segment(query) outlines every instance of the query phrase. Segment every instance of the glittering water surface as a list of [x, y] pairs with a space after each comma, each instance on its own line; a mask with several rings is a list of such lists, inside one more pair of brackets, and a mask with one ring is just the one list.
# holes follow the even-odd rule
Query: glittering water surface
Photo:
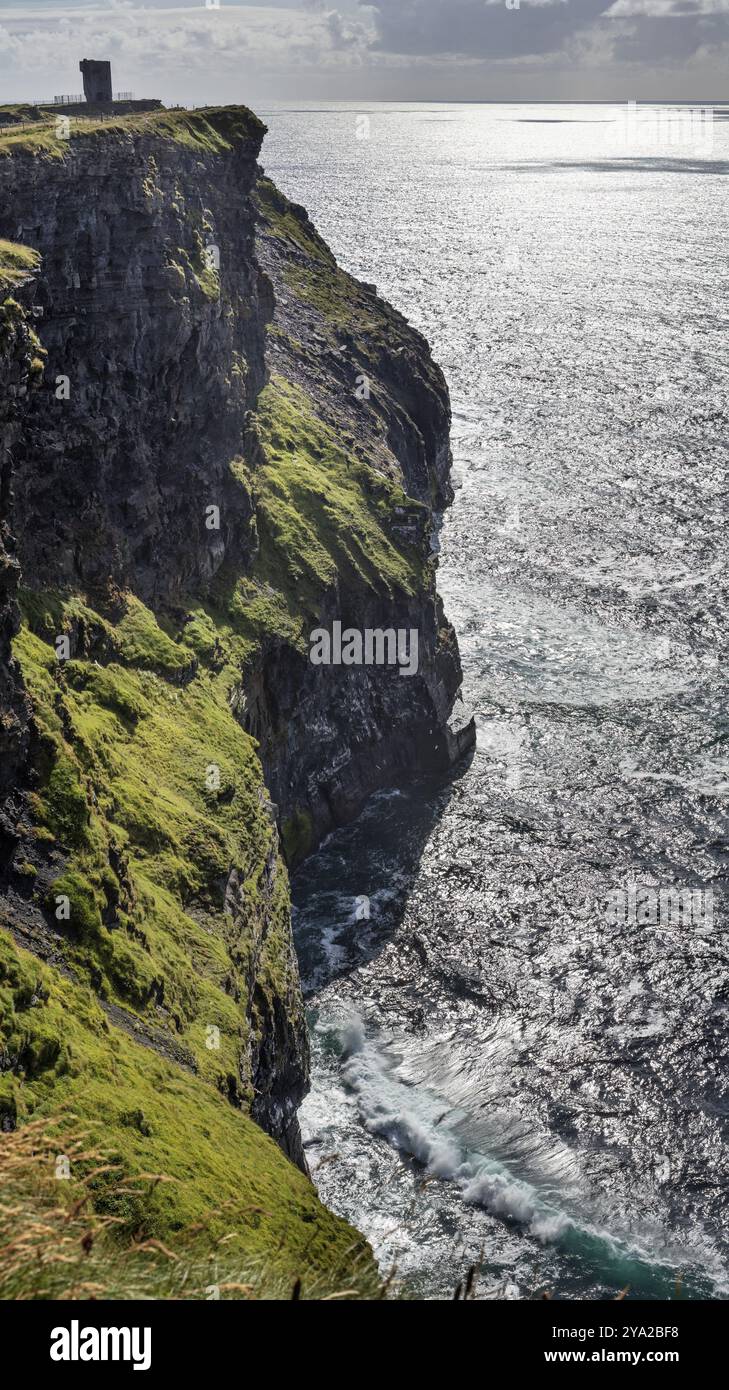
[[[267, 169], [310, 213], [344, 264], [378, 288], [428, 336], [452, 389], [455, 502], [442, 529], [439, 586], [459, 635], [467, 696], [477, 713], [478, 751], [452, 782], [382, 795], [305, 866], [296, 883], [298, 945], [310, 1001], [315, 1072], [302, 1120], [312, 1170], [323, 1199], [366, 1232], [381, 1262], [421, 1297], [448, 1297], [471, 1263], [479, 1264], [481, 1296], [598, 1297], [629, 1284], [634, 1295], [726, 1297], [729, 1268], [727, 1134], [727, 793], [728, 789], [726, 508], [729, 361], [727, 323], [729, 121], [714, 122], [712, 149], [626, 140], [615, 109], [596, 107], [333, 106], [268, 112]], [[670, 916], [656, 895], [673, 887], [696, 890], [694, 915]]]

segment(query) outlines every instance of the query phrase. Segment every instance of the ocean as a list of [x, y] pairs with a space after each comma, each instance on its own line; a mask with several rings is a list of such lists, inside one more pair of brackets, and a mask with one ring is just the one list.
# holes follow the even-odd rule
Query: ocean
[[415, 1298], [448, 1299], [473, 1269], [479, 1298], [607, 1298], [628, 1286], [634, 1298], [726, 1298], [729, 1291], [727, 864], [729, 788], [727, 514], [729, 387], [727, 315], [729, 124], [726, 115], [584, 105], [297, 105], [266, 110], [265, 169], [310, 215], [346, 268], [372, 283], [427, 336], [452, 392], [455, 501], [440, 530], [439, 588], [461, 644], [465, 696], [477, 716], [477, 751], [452, 778], [380, 794], [354, 824], [334, 834], [295, 877], [295, 928], [308, 1002], [313, 1052], [312, 1088], [300, 1116], [312, 1175], [324, 1200], [366, 1233], [386, 1274]]

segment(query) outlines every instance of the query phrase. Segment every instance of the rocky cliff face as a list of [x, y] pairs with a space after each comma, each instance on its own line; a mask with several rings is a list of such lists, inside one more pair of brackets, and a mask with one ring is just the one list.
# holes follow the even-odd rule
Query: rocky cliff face
[[[14, 468], [20, 566], [34, 585], [132, 586], [142, 601], [157, 604], [204, 590], [230, 548], [244, 567], [251, 551], [251, 501], [229, 472], [229, 462], [240, 450], [246, 411], [253, 405], [264, 381], [263, 343], [271, 296], [255, 260], [251, 193], [264, 127], [249, 112], [219, 112], [214, 126], [194, 122], [165, 138], [165, 116], [153, 123], [119, 124], [57, 144], [52, 155], [23, 147], [0, 159], [0, 232], [39, 250], [43, 259], [35, 299], [48, 360], [44, 385], [32, 401]], [[208, 506], [221, 508], [220, 531], [206, 529]]]
[[31, 270], [35, 262], [23, 248], [0, 242], [0, 379], [3, 383], [0, 395], [0, 869], [12, 862], [17, 844], [15, 825], [19, 812], [19, 794], [24, 781], [28, 752], [30, 709], [17, 663], [12, 656], [12, 643], [20, 624], [17, 594], [20, 572], [12, 526], [13, 483], [12, 463], [31, 384], [37, 377], [41, 359], [37, 357], [35, 336], [24, 305], [32, 282]]
[[[261, 217], [257, 254], [275, 289], [275, 309], [268, 335], [269, 389], [257, 416], [259, 494], [258, 528], [265, 566], [267, 546], [285, 547], [286, 573], [277, 565], [275, 581], [287, 595], [306, 639], [312, 628], [417, 632], [418, 670], [407, 678], [388, 666], [314, 666], [306, 649], [281, 639], [264, 643], [245, 697], [244, 722], [259, 741], [268, 784], [280, 812], [289, 859], [294, 862], [335, 825], [353, 817], [372, 792], [419, 771], [448, 768], [472, 744], [473, 726], [458, 697], [462, 674], [454, 633], [444, 614], [435, 588], [434, 532], [437, 516], [450, 502], [450, 407], [446, 384], [424, 339], [370, 287], [343, 273], [303, 209], [288, 202], [268, 180], [260, 179], [256, 195]], [[289, 535], [281, 503], [285, 499], [309, 525], [309, 537]], [[292, 413], [310, 423], [289, 433]], [[297, 461], [292, 470], [282, 459], [294, 450]]]
[[[0, 138], [0, 234], [41, 254], [33, 283], [21, 286], [48, 357], [34, 356], [32, 332], [19, 307], [0, 341], [3, 504], [13, 515], [1, 538], [0, 611], [4, 829], [0, 920], [19, 943], [99, 1001], [109, 1025], [253, 1117], [302, 1166], [296, 1110], [307, 1084], [308, 1053], [279, 833], [293, 864], [335, 823], [354, 815], [372, 790], [425, 767], [446, 766], [469, 746], [473, 726], [452, 714], [461, 677], [456, 644], [436, 596], [433, 527], [449, 497], [448, 392], [423, 340], [369, 288], [344, 275], [302, 211], [288, 203], [256, 168], [264, 127], [242, 107], [217, 111], [163, 113], [80, 127], [64, 142], [49, 124]], [[309, 633], [337, 622], [355, 628], [414, 629], [418, 636], [418, 670], [406, 678], [395, 667], [316, 667], [309, 661]], [[42, 1048], [31, 1069], [18, 1060], [6, 1068], [0, 1110], [11, 1125], [56, 1094], [57, 1055]], [[23, 625], [10, 656], [19, 568]]]
[[[230, 656], [215, 636], [213, 659], [171, 636], [191, 623], [180, 597], [204, 600], [229, 550], [244, 569], [254, 546], [252, 494], [233, 467], [242, 446], [246, 414], [264, 383], [263, 341], [272, 295], [255, 262], [251, 191], [263, 127], [250, 113], [234, 109], [205, 120], [112, 125], [48, 147], [12, 148], [0, 162], [5, 229], [41, 253], [34, 306], [48, 358], [40, 388], [27, 399], [11, 450], [16, 550], [24, 581], [28, 636], [23, 654], [25, 679], [35, 699], [37, 733], [29, 757], [34, 800], [25, 822], [17, 816], [8, 897], [13, 925], [33, 947], [73, 956], [75, 969], [120, 1008], [141, 1010], [149, 1034], [199, 1072], [220, 1060], [215, 1082], [236, 1104], [249, 1105], [296, 1161], [303, 1163], [295, 1116], [306, 1082], [306, 1037], [288, 921], [287, 895], [252, 747], [245, 739], [227, 753], [236, 736], [222, 673]], [[157, 738], [150, 740], [132, 797], [119, 784], [131, 728], [149, 730], [148, 708], [173, 727], [162, 706], [175, 686], [179, 733], [189, 740], [206, 714], [212, 725], [188, 789]], [[183, 913], [182, 949], [191, 953], [201, 928], [219, 939], [230, 973], [219, 982], [219, 966], [202, 967], [213, 993], [207, 1010], [189, 996], [190, 961], [169, 962], [161, 907], [145, 891], [141, 873]], [[114, 711], [118, 761], [108, 762], [109, 731], [89, 744], [81, 731], [82, 705]], [[133, 672], [134, 691], [91, 692], [88, 678], [97, 670]], [[217, 992], [239, 1003], [241, 1016], [232, 1030], [219, 1028]], [[68, 900], [68, 929], [48, 910], [60, 895]], [[186, 814], [201, 819], [202, 844], [184, 823]], [[148, 804], [141, 821], [129, 805], [141, 793]], [[43, 689], [59, 640], [66, 648], [51, 668], [53, 689]], [[172, 820], [154, 803], [167, 787]], [[185, 883], [161, 859], [177, 854]], [[38, 842], [34, 821], [52, 838]], [[279, 1045], [273, 1059], [268, 1040], [274, 1033]], [[145, 676], [159, 688], [142, 692]]]

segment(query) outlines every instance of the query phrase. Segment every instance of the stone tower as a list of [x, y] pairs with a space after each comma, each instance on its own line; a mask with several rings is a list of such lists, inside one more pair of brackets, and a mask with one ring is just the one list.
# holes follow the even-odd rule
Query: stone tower
[[109, 103], [113, 101], [111, 66], [110, 62], [106, 61], [82, 60], [80, 64], [80, 70], [83, 75], [84, 94], [87, 102], [95, 104], [102, 103]]

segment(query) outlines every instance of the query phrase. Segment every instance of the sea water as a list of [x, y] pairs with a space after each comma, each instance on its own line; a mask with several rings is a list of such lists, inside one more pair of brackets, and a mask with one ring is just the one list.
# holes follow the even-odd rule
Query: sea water
[[[324, 1200], [367, 1234], [382, 1267], [416, 1296], [446, 1299], [474, 1266], [480, 1297], [605, 1297], [627, 1286], [638, 1297], [726, 1297], [729, 1265], [727, 899], [729, 755], [727, 705], [728, 233], [729, 121], [597, 106], [331, 105], [267, 110], [266, 169], [292, 198], [304, 204], [344, 266], [378, 287], [428, 338], [452, 391], [455, 500], [440, 535], [439, 587], [457, 632], [479, 739], [474, 757], [451, 780], [385, 792], [306, 864], [295, 883], [297, 941], [310, 1011], [314, 1074], [301, 1121], [313, 1177]], [[675, 891], [701, 906], [693, 914], [659, 910]]]

